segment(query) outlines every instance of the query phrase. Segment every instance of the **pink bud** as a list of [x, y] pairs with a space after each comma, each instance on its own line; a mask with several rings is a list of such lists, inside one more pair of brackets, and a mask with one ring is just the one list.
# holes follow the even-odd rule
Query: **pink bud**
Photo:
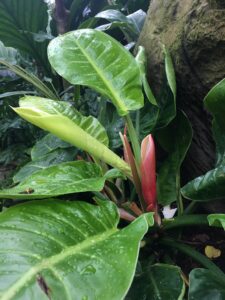
[[154, 141], [151, 135], [151, 134], [150, 134], [143, 139], [141, 146], [141, 180], [142, 192], [145, 202], [147, 206], [147, 211], [152, 211], [156, 212], [157, 210], [156, 193], [156, 170], [155, 149]]

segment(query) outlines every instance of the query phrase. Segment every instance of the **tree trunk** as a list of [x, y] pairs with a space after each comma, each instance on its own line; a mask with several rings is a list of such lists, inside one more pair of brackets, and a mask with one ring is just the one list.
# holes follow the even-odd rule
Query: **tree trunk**
[[189, 151], [184, 167], [187, 180], [191, 179], [204, 173], [213, 167], [215, 159], [215, 146], [212, 138], [210, 117], [203, 107], [203, 99], [212, 86], [222, 79], [225, 75], [225, 0], [152, 0], [150, 5], [145, 23], [138, 43], [146, 48], [148, 61], [149, 81], [151, 86], [156, 94], [162, 78], [163, 64], [162, 44], [164, 44], [170, 52], [174, 63], [176, 74], [178, 93], [178, 107], [184, 110], [188, 116], [192, 124], [194, 132], [193, 142]]

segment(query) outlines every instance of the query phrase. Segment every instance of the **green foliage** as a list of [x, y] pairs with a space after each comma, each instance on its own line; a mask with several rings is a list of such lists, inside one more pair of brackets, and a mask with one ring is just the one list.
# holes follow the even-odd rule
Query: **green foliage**
[[204, 269], [195, 269], [191, 271], [190, 276], [190, 280], [189, 299], [192, 300], [197, 300], [202, 299], [206, 300], [215, 299], [224, 299], [225, 297], [225, 280], [222, 278], [217, 276], [213, 273], [208, 270]]
[[186, 155], [188, 149], [190, 145], [192, 138], [192, 129], [190, 124], [186, 116], [182, 111], [178, 111], [176, 118], [166, 127], [158, 132], [156, 136], [163, 149], [168, 153], [167, 157], [160, 167], [158, 172], [157, 189], [158, 200], [160, 204], [165, 205], [171, 204], [179, 197], [180, 189], [180, 171], [181, 165]]
[[213, 130], [216, 143], [217, 147], [217, 161], [215, 169], [211, 170], [204, 175], [197, 178], [190, 182], [182, 188], [182, 193], [184, 197], [192, 200], [199, 201], [206, 201], [220, 199], [224, 199], [225, 189], [225, 163], [224, 159], [225, 123], [224, 119], [225, 105], [224, 99], [225, 97], [225, 79], [224, 79], [211, 89], [205, 98], [204, 101], [206, 107], [210, 112], [213, 116]]
[[[185, 299], [185, 286], [187, 274], [183, 273], [180, 255], [188, 256], [206, 269], [193, 269], [190, 274], [189, 299], [206, 299], [208, 293], [215, 298], [224, 296], [224, 274], [211, 260], [183, 241], [182, 227], [206, 226], [224, 227], [224, 215], [188, 215], [189, 206], [185, 212], [180, 186], [180, 168], [191, 142], [192, 132], [188, 119], [182, 112], [176, 110], [176, 80], [171, 58], [165, 47], [165, 74], [164, 83], [158, 96], [153, 95], [146, 77], [146, 60], [143, 47], [135, 58], [113, 38], [101, 31], [92, 29], [80, 29], [60, 36], [51, 41], [48, 50], [49, 60], [53, 68], [60, 76], [54, 74], [46, 61], [46, 53], [41, 51], [47, 47], [48, 39], [52, 38], [45, 28], [50, 24], [54, 33], [54, 22], [46, 24], [47, 5], [43, 3], [11, 0], [0, 3], [0, 15], [7, 6], [12, 15], [4, 12], [0, 24], [11, 24], [12, 28], [0, 29], [0, 36], [7, 46], [11, 45], [9, 39], [15, 30], [15, 20], [20, 20], [24, 5], [28, 5], [28, 13], [40, 3], [39, 17], [43, 15], [43, 20], [25, 16], [20, 24], [21, 31], [16, 32], [14, 44], [20, 51], [0, 45], [0, 61], [2, 68], [4, 79], [1, 98], [5, 102], [15, 106], [14, 111], [31, 123], [51, 133], [40, 139], [31, 150], [31, 159], [13, 176], [14, 186], [0, 191], [3, 212], [0, 213], [0, 274], [1, 280], [0, 299], [110, 299]], [[102, 9], [109, 1], [75, 1], [69, 0], [64, 2], [68, 11], [69, 28], [96, 26], [102, 30], [110, 29], [110, 33], [116, 36], [118, 27], [128, 42], [136, 41], [146, 15], [141, 10], [135, 11], [135, 1], [115, 1], [96, 15], [94, 6]], [[183, 188], [183, 194], [194, 193], [196, 200], [206, 200], [224, 196], [224, 136], [225, 128], [223, 116], [224, 81], [221, 81], [206, 97], [205, 104], [214, 117], [213, 128], [218, 154], [216, 169], [207, 175], [201, 184], [203, 188], [199, 190], [198, 179]], [[163, 160], [157, 157], [158, 174], [157, 179], [159, 205], [171, 204], [178, 208], [178, 217], [168, 220], [164, 209], [165, 219], [161, 220], [160, 207], [155, 207], [154, 213], [147, 214], [144, 200], [143, 175], [140, 170], [141, 151], [140, 140], [152, 133], [168, 156]], [[25, 61], [24, 52], [28, 52], [37, 66], [31, 73]], [[155, 164], [155, 154], [145, 144], [146, 163]], [[10, 100], [24, 92], [34, 93], [45, 98], [29, 95], [22, 98], [18, 106]], [[5, 134], [24, 123], [16, 118], [16, 122], [6, 123]], [[132, 283], [138, 259], [144, 269], [137, 270], [134, 282]], [[20, 76], [27, 82], [16, 88], [15, 84]], [[121, 139], [125, 146], [123, 160], [119, 133], [124, 131]], [[147, 192], [151, 193], [154, 187], [146, 186]], [[19, 55], [21, 62], [20, 66], [15, 65]], [[101, 24], [102, 19], [109, 20], [109, 24]], [[144, 174], [155, 179], [157, 174]], [[128, 144], [127, 130], [132, 147]], [[86, 19], [90, 9], [91, 19]], [[15, 85], [10, 92], [10, 84]], [[87, 204], [94, 201], [97, 205]], [[42, 77], [45, 72], [49, 77]], [[150, 164], [146, 169], [153, 169]], [[78, 201], [82, 196], [84, 201]]]
[[181, 276], [181, 272], [180, 268], [171, 265], [161, 264], [156, 264], [148, 267], [143, 270], [134, 278], [134, 282], [126, 299], [129, 300], [135, 299], [144, 300], [152, 300], [152, 299], [156, 300], [167, 299], [167, 300], [182, 299], [185, 293], [185, 284]]
[[[117, 227], [119, 218], [116, 206], [109, 202], [99, 202], [98, 206], [91, 205], [84, 202], [66, 202], [58, 200], [45, 200], [32, 202], [13, 207], [1, 214], [0, 223], [0, 233], [5, 242], [0, 245], [2, 259], [0, 269], [1, 282], [5, 283], [0, 287], [0, 295], [2, 300], [19, 299], [26, 297], [34, 299], [85, 299], [123, 299], [131, 283], [137, 260], [140, 240], [153, 222], [152, 215], [143, 215], [130, 225], [120, 231]], [[18, 269], [13, 268], [14, 264], [21, 265]]]
[[96, 90], [110, 99], [116, 107], [118, 112], [122, 116], [128, 114], [128, 110], [135, 110], [143, 107], [143, 97], [141, 89], [140, 72], [137, 64], [130, 53], [125, 50], [123, 46], [102, 32], [89, 29], [84, 30], [78, 30], [64, 35], [53, 40], [50, 44], [48, 50], [48, 54], [50, 62], [54, 69], [64, 78], [73, 84], [88, 86]]
[[0, 191], [0, 198], [7, 199], [39, 199], [74, 193], [84, 192], [89, 191], [101, 191], [104, 186], [104, 182], [105, 180], [102, 174], [100, 169], [97, 165], [83, 161], [76, 161], [74, 162], [70, 162], [60, 163], [54, 166], [54, 165], [41, 170], [34, 173], [30, 176], [21, 181], [18, 185], [9, 189], [5, 189]]

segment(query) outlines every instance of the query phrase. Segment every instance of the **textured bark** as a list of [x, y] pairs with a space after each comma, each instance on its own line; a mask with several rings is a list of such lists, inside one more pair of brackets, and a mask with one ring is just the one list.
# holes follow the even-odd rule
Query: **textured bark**
[[204, 173], [213, 167], [215, 156], [215, 146], [212, 138], [211, 129], [211, 122], [209, 114], [204, 110], [202, 100], [209, 90], [215, 84], [225, 76], [225, 1], [219, 0], [152, 0], [149, 9], [146, 21], [139, 40], [139, 44], [144, 46], [147, 52], [148, 62], [149, 80], [152, 87], [156, 94], [162, 78], [163, 64], [162, 44], [165, 44], [172, 56], [176, 71], [178, 91], [178, 107], [182, 108], [188, 116], [192, 124], [194, 132], [193, 142], [185, 163], [185, 172], [187, 176], [186, 180], [193, 178]]

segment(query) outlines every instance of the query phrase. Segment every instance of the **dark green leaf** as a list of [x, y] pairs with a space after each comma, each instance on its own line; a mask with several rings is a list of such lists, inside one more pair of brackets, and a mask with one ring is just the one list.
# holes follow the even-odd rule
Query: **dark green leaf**
[[47, 52], [46, 54], [47, 42], [41, 43], [35, 42], [32, 35], [33, 33], [37, 33], [41, 31], [45, 32], [47, 27], [48, 21], [47, 4], [42, 0], [0, 0], [0, 39], [6, 46], [10, 46], [20, 50], [27, 53], [33, 57], [41, 66], [45, 68], [48, 74], [51, 74], [47, 59]]
[[129, 110], [135, 110], [143, 107], [143, 96], [141, 86], [141, 78], [139, 69], [135, 60], [129, 52], [124, 47], [111, 37], [104, 33], [93, 29], [84, 29], [68, 33], [57, 38], [51, 41], [48, 50], [48, 54], [50, 62], [54, 69], [64, 78], [73, 84], [84, 85], [91, 87], [112, 100], [113, 103], [116, 107], [119, 114], [124, 115], [128, 114]]
[[2, 241], [0, 245], [0, 283], [0, 294], [1, 300], [10, 300], [28, 299], [37, 300], [44, 299], [61, 300], [78, 299], [82, 300], [91, 299], [106, 300], [123, 299], [130, 285], [134, 275], [141, 240], [148, 229], [153, 223], [153, 214], [143, 215], [127, 227], [121, 230], [117, 228], [119, 217], [116, 206], [111, 202], [98, 201], [99, 205], [91, 205], [84, 202], [74, 202], [54, 200], [44, 200], [42, 201], [35, 201], [12, 207], [0, 215], [0, 234]]
[[68, 162], [59, 164], [55, 166], [52, 166], [34, 173], [28, 178], [22, 181], [16, 186], [9, 189], [5, 189], [0, 191], [0, 198], [15, 199], [38, 199], [45, 198], [74, 193], [90, 191], [101, 191], [104, 185], [105, 178], [102, 176], [101, 169], [97, 165], [83, 161], [76, 161], [74, 162]]
[[166, 127], [158, 132], [156, 135], [159, 142], [166, 152], [168, 152], [168, 157], [162, 164], [158, 172], [157, 181], [157, 196], [159, 203], [163, 205], [167, 205], [177, 200], [178, 195], [179, 191], [180, 173], [180, 168], [191, 142], [192, 138], [192, 129], [189, 121], [184, 113], [180, 111], [178, 111], [176, 118]]
[[181, 272], [180, 268], [175, 266], [163, 264], [156, 264], [149, 267], [140, 274], [138, 274], [135, 278], [128, 295], [126, 298], [126, 300], [172, 300], [182, 300], [185, 292], [185, 285], [181, 277]]
[[116, 169], [112, 169], [108, 170], [104, 175], [104, 178], [107, 180], [117, 178], [127, 179], [126, 178], [122, 172], [120, 170]]
[[16, 183], [23, 181], [26, 178], [30, 176], [34, 173], [40, 170], [42, 170], [55, 165], [63, 163], [63, 162], [72, 161], [75, 159], [75, 155], [77, 154], [77, 150], [75, 148], [69, 147], [71, 148], [61, 149], [57, 149], [43, 156], [39, 159], [29, 162], [27, 164], [20, 168], [20, 169], [13, 177], [13, 181]]
[[204, 269], [195, 269], [191, 271], [190, 276], [189, 296], [189, 300], [221, 300], [225, 299], [225, 282], [223, 278], [215, 276], [215, 274], [208, 270]]
[[196, 178], [190, 182], [182, 188], [182, 193], [184, 197], [192, 200], [201, 201], [206, 201], [220, 199], [224, 199], [225, 191], [225, 126], [225, 121], [224, 117], [225, 109], [225, 79], [221, 81], [211, 89], [205, 98], [204, 101], [206, 107], [210, 112], [213, 116], [213, 131], [217, 146], [217, 161], [215, 169], [211, 170], [204, 175]]
[[44, 156], [57, 149], [63, 149], [71, 147], [71, 144], [65, 142], [55, 136], [51, 134], [46, 134], [41, 140], [37, 141], [31, 151], [31, 156], [32, 160], [38, 160], [43, 156]]

